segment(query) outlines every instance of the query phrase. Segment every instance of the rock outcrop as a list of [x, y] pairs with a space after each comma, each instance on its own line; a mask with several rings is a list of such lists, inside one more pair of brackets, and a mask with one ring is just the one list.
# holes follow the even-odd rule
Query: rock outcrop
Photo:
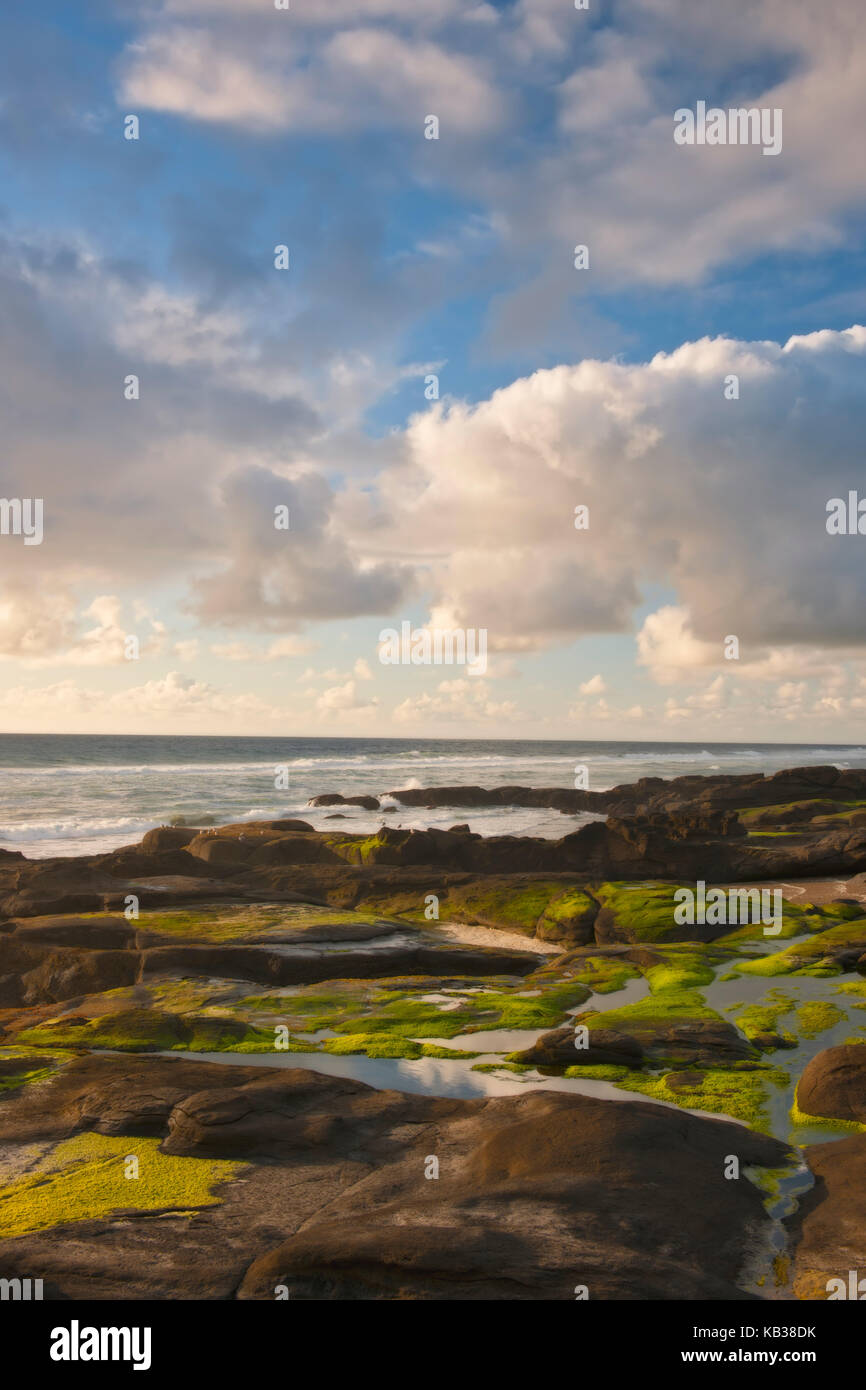
[[532, 788], [516, 785], [488, 789], [477, 786], [462, 786], [398, 789], [387, 794], [406, 807], [474, 807], [509, 806], [548, 807], [570, 815], [582, 811], [623, 816], [660, 813], [665, 814], [699, 802], [709, 809], [719, 810], [766, 806], [811, 799], [840, 798], [846, 801], [866, 797], [866, 769], [840, 770], [833, 766], [791, 768], [772, 774], [689, 775], [671, 779], [648, 777], [604, 791], [558, 788]]
[[807, 1064], [797, 1085], [797, 1102], [799, 1110], [807, 1115], [866, 1125], [866, 1045], [855, 1044], [836, 1046], [822, 1051]]
[[[748, 1252], [767, 1225], [759, 1191], [749, 1183], [724, 1180], [726, 1156], [735, 1150], [743, 1163], [777, 1167], [784, 1146], [748, 1130], [648, 1104], [539, 1093], [502, 1100], [447, 1100], [372, 1090], [358, 1083], [294, 1069], [215, 1065], [178, 1059], [85, 1058], [72, 1063], [0, 1111], [0, 1140], [7, 1151], [87, 1133], [127, 1136], [124, 1153], [159, 1135], [165, 1163], [190, 1157], [241, 1160], [243, 1181], [226, 1181], [217, 1204], [175, 1216], [155, 1210], [129, 1211], [129, 1186], [117, 1168], [117, 1213], [56, 1228], [50, 1227], [0, 1240], [0, 1277], [39, 1273], [49, 1298], [200, 1298], [273, 1300], [280, 1285], [292, 1299], [573, 1300], [581, 1285], [595, 1299], [747, 1299], [737, 1283]], [[432, 1157], [438, 1161], [438, 1180], [424, 1180]]]

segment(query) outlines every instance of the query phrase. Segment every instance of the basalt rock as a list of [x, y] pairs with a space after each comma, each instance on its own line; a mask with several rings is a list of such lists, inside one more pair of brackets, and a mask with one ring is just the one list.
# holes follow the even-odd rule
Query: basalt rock
[[[770, 1231], [759, 1190], [750, 1183], [723, 1181], [731, 1140], [730, 1125], [638, 1101], [608, 1102], [580, 1096], [534, 1093], [506, 1099], [441, 1099], [374, 1090], [355, 1082], [295, 1069], [209, 1064], [182, 1059], [89, 1057], [74, 1061], [0, 1108], [0, 1141], [6, 1154], [87, 1131], [128, 1136], [162, 1135], [166, 1162], [179, 1155], [242, 1160], [241, 1179], [222, 1183], [217, 1204], [173, 1219], [157, 1210], [114, 1214], [0, 1240], [0, 1278], [39, 1272], [49, 1297], [69, 1299], [260, 1299], [272, 1302], [276, 1285], [286, 1285], [291, 1299], [574, 1300], [576, 1284], [586, 1285], [591, 1299], [749, 1300], [737, 1283], [748, 1251]], [[778, 1168], [786, 1151], [777, 1141], [738, 1128], [737, 1150], [741, 1163]], [[430, 1154], [440, 1161], [438, 1182], [422, 1178]]]
[[[337, 967], [333, 954], [326, 949], [284, 946], [276, 947], [244, 945], [209, 945], [166, 946], [147, 949], [142, 952], [142, 978], [160, 975], [219, 976], [277, 986], [314, 983], [334, 978]], [[400, 945], [353, 949], [339, 957], [339, 976], [348, 980], [435, 973], [467, 975], [527, 974], [537, 966], [537, 956], [531, 953], [495, 948], [416, 944], [410, 941]]]
[[866, 1124], [866, 1045], [837, 1045], [822, 1051], [807, 1064], [797, 1085], [797, 1103], [800, 1110], [809, 1115]]
[[380, 803], [377, 797], [369, 795], [344, 796], [336, 793], [331, 793], [315, 796], [309, 800], [307, 804], [312, 807], [325, 807], [337, 805], [353, 805], [372, 811], [380, 809]]
[[141, 848], [148, 853], [180, 848], [184, 848], [201, 833], [200, 828], [184, 826], [161, 826], [147, 831], [141, 842]]
[[0, 998], [4, 1007], [56, 1002], [134, 984], [137, 976], [138, 962], [136, 953], [128, 950], [83, 950], [72, 947], [59, 947], [26, 940], [26, 936], [4, 934], [0, 939], [0, 977], [3, 981]]
[[395, 790], [387, 794], [404, 806], [427, 807], [461, 806], [470, 807], [509, 806], [548, 807], [570, 815], [579, 812], [628, 816], [637, 814], [670, 813], [700, 801], [709, 809], [729, 809], [768, 806], [813, 798], [866, 797], [866, 769], [840, 770], [831, 766], [787, 769], [775, 774], [691, 775], [670, 779], [655, 777], [644, 778], [601, 792], [577, 789], [506, 786], [487, 789], [477, 786], [438, 787]]
[[567, 1025], [542, 1035], [530, 1048], [514, 1055], [514, 1060], [529, 1065], [561, 1069], [578, 1065], [619, 1065], [639, 1069], [644, 1061], [643, 1049], [634, 1038], [612, 1030], [594, 1029], [590, 1034], [586, 1048], [576, 1048], [575, 1027]]
[[799, 1198], [797, 1210], [791, 1221], [790, 1239], [794, 1254], [792, 1290], [795, 1298], [806, 1300], [827, 1300], [832, 1292], [838, 1297], [862, 1299], [866, 1290], [866, 1285], [857, 1285], [866, 1273], [866, 1222], [861, 1195], [866, 1187], [866, 1134], [858, 1134], [805, 1148], [805, 1159], [814, 1176], [814, 1186]]
[[[335, 831], [316, 832], [292, 820], [226, 826], [195, 834], [184, 848], [166, 846], [166, 836], [189, 834], [190, 827], [164, 827], [147, 835], [141, 843], [104, 855], [0, 865], [0, 919], [123, 908], [128, 894], [135, 894], [142, 906], [212, 900], [241, 894], [260, 901], [275, 890], [290, 898], [352, 907], [363, 902], [369, 887], [431, 891], [460, 876], [571, 876], [572, 882], [650, 879], [719, 882], [754, 881], [806, 875], [854, 874], [866, 869], [866, 827], [842, 826], [824, 829], [808, 837], [751, 839], [732, 812], [706, 805], [669, 815], [615, 816], [588, 824], [556, 840], [522, 836], [481, 837], [461, 829], [405, 830], [384, 826], [374, 835], [349, 835]], [[581, 938], [577, 925], [573, 932], [551, 937], [575, 945]]]
[[96, 918], [56, 915], [47, 915], [11, 920], [0, 929], [5, 934], [13, 934], [20, 943], [78, 947], [88, 950], [102, 949], [113, 950], [135, 947], [136, 928], [122, 917], [104, 917]]

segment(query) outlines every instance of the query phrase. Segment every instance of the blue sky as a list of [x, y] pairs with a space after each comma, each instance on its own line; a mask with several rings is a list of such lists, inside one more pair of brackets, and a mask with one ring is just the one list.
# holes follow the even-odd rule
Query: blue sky
[[[8, 730], [444, 734], [489, 736], [861, 740], [866, 716], [866, 669], [860, 636], [864, 537], [829, 537], [825, 504], [862, 480], [864, 322], [862, 127], [866, 62], [854, 0], [794, 12], [780, 0], [742, 0], [727, 10], [680, 0], [634, 0], [577, 11], [565, 1], [293, 0], [288, 12], [260, 0], [168, 0], [137, 6], [51, 3], [4, 19], [0, 82], [3, 496], [44, 498], [45, 538], [39, 547], [0, 535], [0, 727]], [[383, 667], [378, 633], [401, 623], [487, 631], [490, 660], [485, 676], [436, 667]], [[677, 147], [673, 112], [700, 102], [782, 111], [783, 150], [769, 159], [756, 147]], [[273, 505], [290, 505], [291, 531], [274, 535]], [[590, 505], [590, 530], [574, 531], [576, 504]], [[140, 400], [122, 399], [126, 374], [140, 377]], [[274, 270], [277, 244], [290, 246], [290, 270]], [[139, 117], [140, 139], [122, 138], [126, 115]], [[574, 269], [575, 245], [589, 246], [589, 269]], [[740, 379], [739, 399], [722, 395], [731, 373]], [[423, 138], [428, 115], [438, 117], [439, 139]], [[430, 373], [439, 377], [439, 400], [424, 397]]]

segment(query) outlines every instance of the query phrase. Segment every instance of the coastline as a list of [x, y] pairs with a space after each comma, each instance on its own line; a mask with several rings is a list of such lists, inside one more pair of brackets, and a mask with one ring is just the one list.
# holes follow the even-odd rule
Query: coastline
[[[327, 1278], [335, 1297], [572, 1297], [563, 1272], [588, 1259], [587, 1221], [614, 1253], [591, 1274], [595, 1297], [706, 1298], [821, 1299], [837, 1274], [826, 1231], [866, 1140], [866, 969], [866, 770], [815, 766], [759, 775], [643, 779], [599, 792], [553, 788], [416, 788], [390, 793], [423, 811], [525, 801], [559, 810], [559, 839], [385, 826], [365, 836], [338, 822], [325, 832], [295, 818], [204, 827], [163, 826], [108, 854], [35, 860], [0, 850], [0, 1227], [0, 1275], [37, 1261], [56, 1297], [80, 1297], [83, 1286], [63, 1251], [82, 1240], [99, 1297], [226, 1297], [208, 1265], [211, 1239], [230, 1239], [227, 1273], [238, 1298], [265, 1298], [277, 1272], [305, 1299]], [[675, 894], [702, 881], [728, 905], [751, 888], [777, 891], [784, 905], [777, 938], [759, 918], [681, 921]], [[207, 1207], [207, 1231], [190, 1226], [195, 1273], [173, 1261], [167, 1217]], [[418, 1151], [407, 1139], [414, 1125], [447, 1182], [417, 1190]], [[560, 1228], [552, 1263], [537, 1260], [554, 1173]], [[116, 1165], [140, 1146], [154, 1180], [131, 1190]], [[675, 1262], [660, 1269], [654, 1246], [662, 1230], [680, 1229]], [[210, 1187], [198, 1197], [177, 1165], [194, 1159]], [[501, 1241], [505, 1228], [530, 1256], [503, 1267]], [[724, 1251], [708, 1246], [707, 1212], [729, 1232]], [[135, 1273], [143, 1242], [162, 1272]], [[733, 1149], [743, 1180], [726, 1180], [722, 1157]], [[279, 1170], [297, 1186], [271, 1206]], [[343, 1133], [365, 1133], [364, 1154], [344, 1147]], [[469, 1205], [488, 1212], [476, 1229], [459, 1215]], [[321, 792], [327, 806], [351, 805], [342, 793]], [[622, 1236], [623, 1212], [634, 1208], [634, 1234]], [[651, 1240], [650, 1191], [660, 1230]], [[821, 1173], [820, 1202], [809, 1176]]]

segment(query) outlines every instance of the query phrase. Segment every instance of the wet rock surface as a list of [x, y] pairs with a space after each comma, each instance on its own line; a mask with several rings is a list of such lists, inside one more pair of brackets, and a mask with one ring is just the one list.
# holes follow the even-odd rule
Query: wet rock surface
[[387, 794], [406, 807], [468, 806], [506, 806], [550, 807], [566, 814], [585, 811], [622, 816], [672, 811], [697, 804], [709, 810], [760, 807], [802, 800], [842, 797], [846, 800], [866, 796], [866, 770], [827, 766], [786, 769], [770, 776], [749, 774], [691, 775], [670, 779], [648, 777], [601, 792], [575, 789], [506, 786], [488, 789], [477, 786], [438, 787], [395, 790]]
[[[733, 1140], [729, 1125], [643, 1104], [615, 1105], [587, 1098], [535, 1094], [504, 1100], [445, 1100], [372, 1090], [358, 1083], [290, 1069], [275, 1074], [262, 1069], [174, 1060], [87, 1058], [68, 1063], [50, 1082], [0, 1111], [0, 1143], [43, 1145], [90, 1130], [128, 1136], [131, 1153], [139, 1136], [161, 1134], [166, 1157], [229, 1157], [247, 1164], [223, 1189], [220, 1204], [170, 1217], [154, 1212], [115, 1216], [49, 1229], [0, 1241], [0, 1276], [39, 1269], [49, 1298], [275, 1298], [276, 1285], [285, 1285], [293, 1299], [574, 1299], [576, 1285], [586, 1285], [592, 1298], [747, 1298], [734, 1281], [766, 1218], [756, 1188], [720, 1177]], [[775, 1140], [737, 1129], [735, 1146], [745, 1162], [773, 1166], [785, 1152]], [[424, 1178], [432, 1157], [438, 1161], [438, 1179]]]
[[[760, 1134], [790, 1079], [782, 1069], [799, 1045], [790, 981], [827, 982], [827, 995], [805, 994], [804, 1036], [846, 1040], [830, 995], [840, 974], [856, 1010], [866, 954], [866, 774], [814, 768], [765, 777], [653, 779], [599, 794], [539, 789], [433, 789], [449, 800], [403, 804], [556, 805], [566, 814], [590, 807], [573, 799], [604, 796], [606, 818], [551, 839], [475, 835], [470, 827], [352, 834], [289, 818], [217, 827], [163, 826], [111, 854], [36, 861], [0, 854], [0, 1218], [13, 1211], [18, 1234], [0, 1241], [0, 1276], [41, 1272], [49, 1297], [269, 1298], [284, 1283], [294, 1298], [573, 1298], [576, 1285], [601, 1298], [744, 1298], [743, 1262], [766, 1244], [767, 1219], [757, 1187], [724, 1179], [724, 1156], [734, 1152], [743, 1164], [785, 1169], [787, 1146]], [[804, 1125], [839, 1125], [843, 1139], [806, 1148], [816, 1185], [803, 1201], [791, 1245], [800, 1296], [816, 1298], [837, 1264], [866, 1258], [854, 1197], [863, 1178], [866, 1046], [828, 1046], [806, 1063], [795, 1098]], [[676, 920], [676, 885], [785, 883], [785, 934], [771, 943], [758, 927]], [[184, 1167], [190, 1198], [144, 1208], [113, 1168], [138, 1143], [149, 1164], [217, 1164], [218, 1193], [205, 1201]], [[50, 1226], [53, 1156], [75, 1146], [69, 1174], [100, 1188], [101, 1216], [59, 1205]], [[353, 1061], [401, 1067], [408, 1090], [372, 1089], [338, 1070]], [[443, 1095], [410, 1095], [414, 1063], [427, 1067]], [[282, 1030], [288, 1054], [276, 1066], [256, 1064]], [[732, 978], [723, 1011], [704, 991]], [[375, 802], [325, 792], [318, 806]], [[243, 1063], [193, 1060], [246, 1053]], [[730, 1115], [741, 1124], [701, 1117], [694, 1110]], [[575, 1048], [575, 1027], [587, 1028], [586, 1047]], [[439, 1160], [439, 1178], [424, 1175], [430, 1158]]]
[[862, 1193], [866, 1187], [866, 1134], [859, 1134], [807, 1147], [804, 1157], [815, 1179], [814, 1187], [801, 1199], [800, 1208], [792, 1222], [793, 1268], [793, 1292], [795, 1297], [806, 1300], [826, 1300], [830, 1297], [861, 1300], [866, 1290], [859, 1282], [866, 1274], [866, 1220], [863, 1215]]

